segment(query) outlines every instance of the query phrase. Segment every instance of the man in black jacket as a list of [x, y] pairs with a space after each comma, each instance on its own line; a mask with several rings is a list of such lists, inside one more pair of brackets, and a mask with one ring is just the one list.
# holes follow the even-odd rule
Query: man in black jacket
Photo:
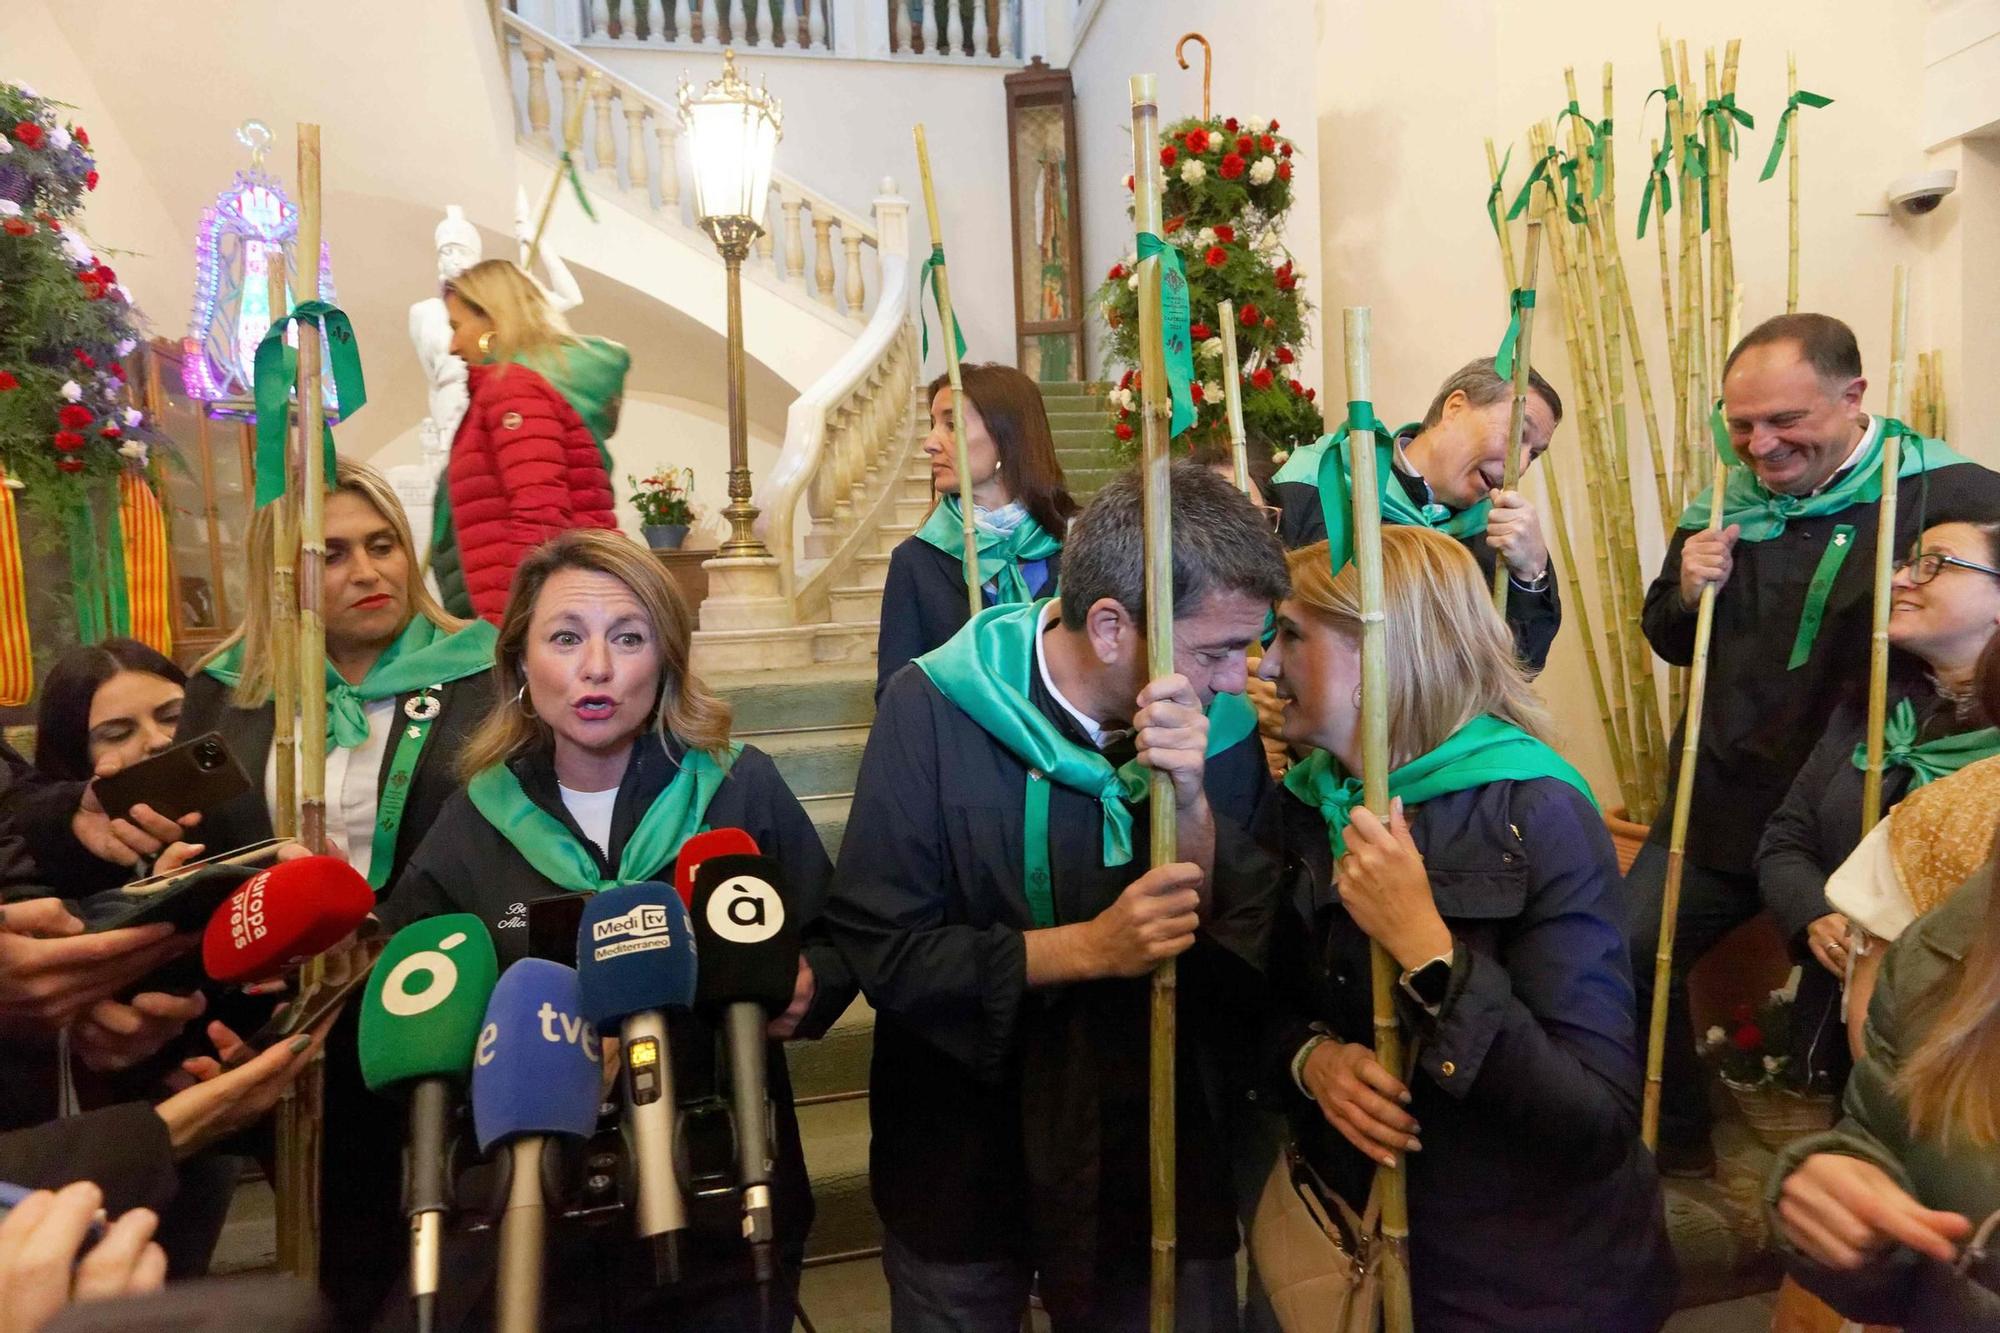
[[[1830, 315], [1796, 314], [1771, 318], [1741, 339], [1725, 366], [1722, 410], [1734, 452], [1744, 465], [1724, 497], [1724, 527], [1708, 533], [1705, 502], [1690, 508], [1645, 599], [1641, 626], [1656, 652], [1673, 666], [1690, 664], [1700, 592], [1708, 582], [1719, 587], [1677, 920], [1658, 1150], [1663, 1173], [1703, 1176], [1713, 1169], [1709, 1109], [1687, 1010], [1685, 973], [1725, 934], [1762, 907], [1753, 863], [1760, 836], [1842, 698], [1865, 682], [1868, 665], [1884, 420], [1861, 410], [1866, 381], [1853, 331]], [[2000, 514], [2000, 476], [1912, 436], [1903, 439], [1894, 545], [1905, 550], [1930, 523]], [[1652, 1004], [1672, 801], [1667, 800], [1630, 874], [1633, 962], [1642, 1023]], [[1679, 728], [1669, 749], [1676, 771], [1681, 748]]]
[[[1238, 882], [1248, 816], [1269, 782], [1255, 729], [1222, 722], [1241, 702], [1210, 708], [1216, 733], [1235, 737], [1220, 753], [1202, 709], [1245, 688], [1245, 655], [1288, 582], [1281, 552], [1261, 515], [1224, 480], [1190, 462], [1172, 470], [1175, 674], [1146, 681], [1140, 484], [1134, 475], [1114, 480], [1070, 529], [1060, 604], [991, 609], [889, 682], [871, 733], [825, 920], [878, 1013], [871, 1090], [871, 1181], [882, 1218], [895, 1333], [1018, 1327], [1034, 1278], [1058, 1330], [1142, 1329], [1147, 1288], [1147, 976], [1162, 959], [1180, 955], [1178, 1171], [1181, 1310], [1189, 1328], [1234, 1323], [1236, 1227], [1216, 1075], [1226, 1005], [1252, 988], [1273, 911], [1264, 885]], [[1180, 844], [1177, 862], [1148, 865], [1145, 773], [1172, 776]]]

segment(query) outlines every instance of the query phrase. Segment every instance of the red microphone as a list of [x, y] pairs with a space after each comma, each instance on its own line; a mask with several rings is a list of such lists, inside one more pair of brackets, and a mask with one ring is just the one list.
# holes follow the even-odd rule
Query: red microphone
[[715, 857], [727, 855], [760, 855], [760, 850], [754, 838], [745, 831], [737, 828], [721, 828], [698, 833], [684, 841], [677, 857], [674, 888], [683, 903], [692, 912], [695, 875], [702, 862]]
[[288, 861], [263, 871], [237, 889], [210, 918], [203, 937], [203, 964], [209, 978], [231, 985], [272, 979], [340, 942], [365, 920], [375, 906], [375, 895], [365, 879], [344, 861], [330, 856], [311, 856]]

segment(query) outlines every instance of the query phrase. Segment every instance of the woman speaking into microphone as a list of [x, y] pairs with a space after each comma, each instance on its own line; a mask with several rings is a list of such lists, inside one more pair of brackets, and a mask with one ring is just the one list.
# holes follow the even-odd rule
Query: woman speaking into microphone
[[[518, 569], [500, 627], [495, 674], [499, 695], [461, 761], [468, 788], [447, 803], [380, 917], [391, 931], [422, 917], [454, 912], [478, 914], [491, 928], [503, 968], [528, 952], [527, 905], [538, 899], [638, 882], [673, 882], [680, 845], [703, 828], [743, 830], [784, 867], [791, 897], [785, 909], [808, 927], [792, 1004], [770, 1027], [772, 1038], [819, 1034], [844, 1009], [854, 990], [832, 948], [810, 937], [832, 870], [815, 828], [767, 755], [729, 739], [730, 708], [707, 692], [689, 670], [692, 617], [650, 554], [618, 533], [573, 529], [529, 553]], [[547, 1327], [573, 1328], [750, 1329], [761, 1319], [750, 1254], [731, 1215], [724, 1230], [696, 1225], [682, 1245], [682, 1280], [657, 1289], [628, 1228], [553, 1230], [548, 1261]], [[766, 1328], [786, 1329], [812, 1209], [782, 1049], [772, 1046], [767, 1073], [776, 1116], [773, 1191], [784, 1280], [772, 1294]], [[491, 1326], [491, 1246], [458, 1243], [448, 1256], [440, 1328]], [[671, 1017], [676, 1064], [710, 1062], [715, 1032], [701, 1015]]]

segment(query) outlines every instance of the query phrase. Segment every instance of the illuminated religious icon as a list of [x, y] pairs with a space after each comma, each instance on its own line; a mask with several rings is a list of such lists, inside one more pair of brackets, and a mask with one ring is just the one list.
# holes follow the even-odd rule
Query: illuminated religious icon
[[[253, 118], [239, 128], [235, 138], [251, 153], [251, 161], [203, 213], [197, 234], [195, 295], [188, 333], [183, 340], [182, 375], [189, 396], [206, 404], [212, 415], [253, 416], [254, 351], [276, 318], [289, 311], [294, 301], [298, 212], [281, 183], [266, 172], [263, 163], [273, 137], [268, 127]], [[322, 241], [318, 258], [322, 299], [336, 304], [328, 247]], [[329, 419], [339, 418], [334, 378], [327, 376], [323, 390]], [[296, 329], [287, 338], [296, 347]]]

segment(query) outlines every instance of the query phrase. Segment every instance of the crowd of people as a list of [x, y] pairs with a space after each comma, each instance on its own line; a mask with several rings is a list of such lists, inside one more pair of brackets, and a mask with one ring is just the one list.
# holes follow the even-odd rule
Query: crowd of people
[[[1562, 629], [1557, 576], [1537, 508], [1505, 483], [1512, 387], [1485, 358], [1451, 373], [1418, 423], [1379, 435], [1386, 699], [1364, 700], [1346, 431], [1254, 473], [1246, 496], [1226, 458], [1180, 460], [1170, 470], [1173, 670], [1148, 673], [1142, 483], [1121, 475], [1081, 508], [1067, 490], [1035, 384], [1011, 367], [978, 364], [928, 390], [934, 513], [892, 553], [881, 625], [877, 707], [836, 861], [769, 755], [733, 736], [731, 711], [691, 669], [693, 616], [653, 558], [610, 528], [603, 441], [614, 425], [624, 355], [532, 314], [533, 282], [496, 260], [453, 277], [444, 303], [472, 376], [430, 549], [442, 603], [393, 490], [363, 464], [340, 461], [326, 503], [326, 841], [376, 892], [373, 918], [347, 950], [449, 914], [489, 932], [502, 971], [550, 953], [537, 914], [576, 895], [676, 880], [690, 838], [739, 829], [770, 862], [799, 946], [789, 1002], [763, 1012], [775, 1282], [729, 1186], [694, 1188], [672, 1263], [633, 1232], [627, 1184], [550, 1221], [541, 1327], [789, 1329], [813, 1214], [785, 1047], [823, 1034], [859, 994], [874, 1007], [870, 1174], [896, 1333], [1013, 1333], [1033, 1300], [1060, 1333], [1148, 1326], [1148, 974], [1176, 958], [1177, 1326], [1191, 1331], [1323, 1327], [1241, 1253], [1273, 1187], [1333, 1216], [1371, 1217], [1379, 1168], [1403, 1170], [1418, 1330], [1658, 1330], [1677, 1300], [1660, 1177], [1712, 1171], [1709, 1100], [1684, 997], [1685, 971], [1737, 922], [1768, 908], [1801, 967], [1795, 1058], [1846, 1097], [1840, 1124], [1783, 1152], [1768, 1189], [1771, 1227], [1792, 1274], [1846, 1316], [1927, 1331], [2000, 1328], [2000, 1269], [1987, 1254], [2000, 1197], [2000, 906], [1990, 890], [2000, 748], [2000, 476], [1861, 407], [1866, 384], [1852, 332], [1824, 314], [1770, 319], [1731, 350], [1721, 390], [1734, 461], [1727, 488], [1690, 508], [1645, 599], [1644, 631], [1663, 662], [1687, 664], [1703, 589], [1719, 589], [1673, 962], [1659, 1147], [1639, 1133], [1669, 821], [1623, 875], [1587, 782], [1569, 761], [1533, 682]], [[101, 1305], [125, 1328], [165, 1327], [176, 1281], [203, 1273], [244, 1162], [272, 1156], [268, 1111], [313, 1061], [324, 1063], [321, 1298], [251, 1284], [202, 1298], [241, 1327], [493, 1327], [509, 1280], [493, 1238], [495, 1176], [465, 1150], [436, 1307], [411, 1313], [401, 1105], [370, 1091], [351, 1012], [257, 1052], [270, 998], [185, 981], [192, 936], [167, 924], [96, 930], [95, 914], [131, 880], [270, 839], [280, 820], [269, 518], [259, 518], [244, 625], [191, 673], [129, 640], [74, 649], [43, 680], [33, 763], [9, 751], [0, 803], [0, 1182], [0, 1329], [65, 1328]], [[253, 789], [182, 818], [104, 808], [99, 784], [184, 739], [215, 733]], [[1872, 552], [1882, 486], [1898, 488], [1884, 823], [1861, 837]], [[669, 1011], [671, 1095], [685, 1108], [731, 1095], [723, 1016], [698, 1004]], [[1391, 956], [1407, 1065], [1377, 1061], [1370, 950]], [[1388, 817], [1361, 802], [1363, 704], [1389, 718]], [[1534, 374], [1520, 470], [1560, 443], [1561, 399]], [[965, 428], [982, 610], [969, 611], [953, 424]], [[590, 1150], [593, 1175], [618, 1177], [619, 1103], [609, 1097]], [[1148, 803], [1171, 792], [1178, 848], [1154, 863]], [[681, 1174], [707, 1171], [690, 1109]], [[1882, 478], [1882, 441], [1903, 435], [1901, 473]], [[1501, 562], [1510, 588], [1504, 620], [1490, 590]]]

